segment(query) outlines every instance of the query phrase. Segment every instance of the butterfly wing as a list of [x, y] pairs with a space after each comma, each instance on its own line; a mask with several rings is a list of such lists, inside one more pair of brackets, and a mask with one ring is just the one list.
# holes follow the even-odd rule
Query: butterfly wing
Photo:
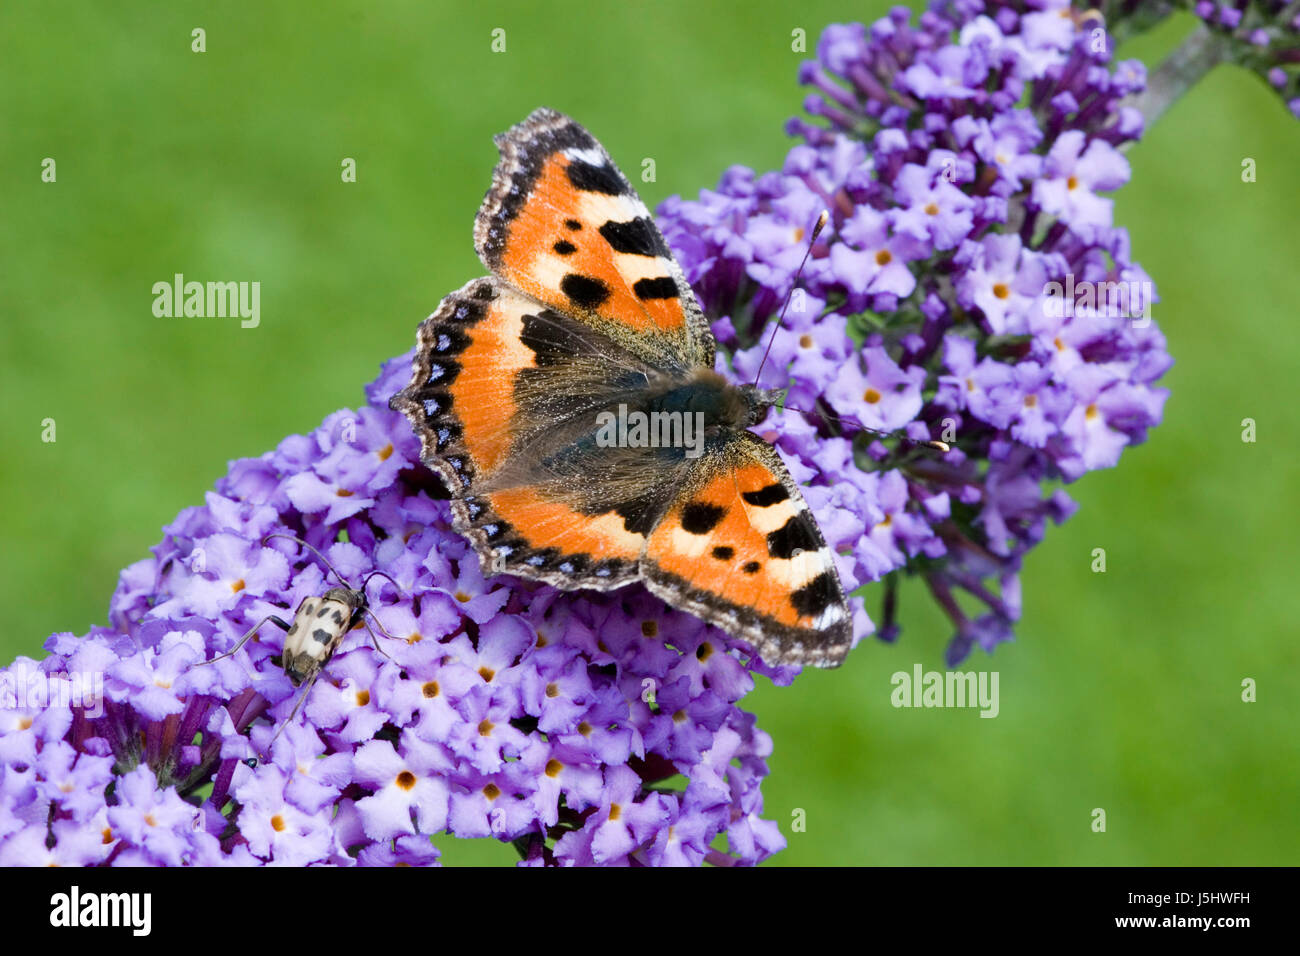
[[472, 542], [488, 570], [538, 578], [562, 587], [616, 588], [637, 578], [637, 565], [648, 531], [665, 506], [681, 450], [663, 449], [663, 461], [645, 449], [601, 448], [594, 443], [598, 411], [634, 398], [655, 372], [633, 355], [585, 324], [548, 308], [492, 277], [484, 277], [450, 294], [420, 327], [411, 383], [389, 403], [408, 417], [422, 443], [422, 460], [437, 472], [451, 491], [454, 526]]
[[714, 340], [693, 293], [648, 210], [598, 141], [579, 124], [553, 110], [542, 108], [495, 139], [502, 156], [475, 224], [475, 248], [486, 266], [511, 285], [548, 306], [585, 322], [657, 367], [714, 367]]
[[835, 667], [841, 663], [852, 643], [852, 625], [834, 560], [800, 492], [774, 448], [748, 431], [739, 431], [719, 452], [700, 459], [649, 536], [641, 562], [641, 573], [649, 588], [673, 605], [689, 611], [750, 642], [766, 662]]

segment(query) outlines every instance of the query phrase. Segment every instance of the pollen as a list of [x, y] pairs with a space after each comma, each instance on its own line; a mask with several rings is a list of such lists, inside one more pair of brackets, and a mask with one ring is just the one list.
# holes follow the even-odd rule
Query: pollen
[[1027, 394], [1024, 399], [1024, 406], [1027, 408], [1034, 408], [1037, 404], [1037, 396], [1033, 394]]
[[144, 821], [148, 826], [153, 827], [158, 826], [154, 817], [150, 812], [143, 817]]
[[358, 706], [365, 707], [370, 701], [370, 693], [368, 689], [362, 689], [356, 693], [355, 698]]
[[1089, 420], [1093, 420], [1097, 418], [1099, 413], [1095, 403], [1088, 405], [1085, 411], [1085, 417]]
[[478, 674], [483, 678], [485, 682], [491, 682], [495, 676], [495, 672], [491, 667], [483, 666], [478, 669]]
[[233, 582], [232, 582], [230, 586], [233, 593], [237, 593], [243, 590], [246, 586], [245, 581], [241, 578]]
[[162, 689], [170, 689], [171, 685], [171, 681], [155, 680], [154, 685]]
[[998, 282], [993, 287], [993, 293], [996, 298], [1004, 300], [1010, 296], [1010, 291], [1008, 286], [1004, 283]]
[[487, 737], [491, 735], [495, 725], [491, 720], [485, 718], [485, 719], [480, 722], [477, 729], [480, 736]]
[[281, 815], [277, 814], [271, 818], [270, 823], [273, 829], [277, 832], [283, 832], [286, 827], [286, 823]]
[[471, 599], [470, 595], [463, 591], [458, 590], [454, 595], [456, 600], [461, 603], [468, 603]]
[[548, 698], [553, 698], [559, 695], [559, 689], [557, 684], [551, 681], [546, 688], [545, 693]]
[[553, 778], [557, 777], [564, 767], [563, 763], [556, 759], [551, 758], [545, 766], [545, 772], [547, 776]]
[[493, 783], [489, 783], [482, 788], [483, 795], [490, 801], [494, 801], [501, 795], [501, 790]]
[[406, 639], [407, 645], [413, 645], [423, 641], [423, 635], [418, 632], [412, 632]]
[[105, 845], [112, 843], [114, 839], [111, 828], [105, 827], [102, 831], [102, 843]]
[[708, 660], [712, 655], [713, 651], [713, 647], [710, 643], [706, 641], [699, 646], [696, 651], [696, 658], [702, 662]]
[[937, 204], [933, 202], [931, 202], [924, 207], [924, 211], [927, 215], [934, 216], [939, 214], [940, 210]]
[[354, 492], [350, 490], [343, 488], [338, 488], [335, 494], [339, 497], [344, 498], [353, 496]]
[[875, 258], [876, 264], [882, 267], [892, 263], [892, 253], [887, 249], [881, 249], [876, 253]]
[[863, 400], [869, 404], [877, 404], [881, 399], [881, 393], [873, 388], [868, 388], [863, 395]]
[[1076, 176], [1071, 175], [1067, 180], [1067, 188], [1072, 191], [1076, 189], [1079, 184], [1079, 182]]
[[672, 718], [674, 722], [679, 724], [685, 722], [687, 718], [686, 713], [684, 709], [679, 709], [673, 713]]
[[801, 242], [805, 234], [805, 229], [802, 227], [798, 227], [794, 229], [793, 240], [796, 243]]
[[593, 728], [587, 721], [582, 721], [578, 726], [577, 730], [582, 736], [587, 737], [591, 735]]
[[799, 339], [799, 344], [801, 348], [808, 349], [813, 347], [814, 341], [812, 337], [807, 334], [802, 334]]
[[394, 448], [391, 442], [383, 448], [377, 451], [376, 453], [381, 461], [385, 461], [392, 455]]
[[408, 770], [403, 770], [396, 778], [396, 783], [399, 788], [409, 791], [415, 786], [417, 780], [414, 774]]
[[618, 803], [613, 803], [610, 808], [609, 819], [612, 822], [617, 821], [621, 815], [621, 807]]
[[18, 722], [18, 726], [20, 730], [28, 730], [33, 724], [33, 718], [29, 717], [21, 717]]
[[1053, 339], [1053, 343], [1055, 347], [1058, 351], [1065, 351], [1065, 346], [1059, 336]]
[[438, 697], [440, 693], [440, 688], [439, 684], [436, 680], [424, 683], [421, 689], [424, 697], [430, 699]]
[[644, 637], [653, 638], [658, 635], [658, 625], [656, 621], [652, 620], [646, 620], [641, 623], [641, 631]]

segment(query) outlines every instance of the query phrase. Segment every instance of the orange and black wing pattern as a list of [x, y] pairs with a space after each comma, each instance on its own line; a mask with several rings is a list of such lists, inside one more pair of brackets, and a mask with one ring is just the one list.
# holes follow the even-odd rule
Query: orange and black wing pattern
[[713, 366], [713, 339], [693, 294], [648, 210], [597, 140], [575, 121], [544, 107], [495, 139], [502, 156], [475, 225], [475, 248], [486, 266], [512, 286], [552, 308], [581, 319], [644, 358], [685, 368]]
[[642, 560], [642, 574], [648, 586], [665, 600], [750, 641], [764, 660], [832, 667], [841, 663], [852, 643], [851, 620], [833, 558], [802, 496], [774, 448], [746, 430], [741, 432], [721, 452], [703, 461], [651, 533]]

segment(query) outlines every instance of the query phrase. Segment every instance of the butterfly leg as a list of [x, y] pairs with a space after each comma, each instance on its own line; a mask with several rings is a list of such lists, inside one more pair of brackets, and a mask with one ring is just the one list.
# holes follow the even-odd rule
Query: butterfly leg
[[230, 651], [206, 661], [200, 662], [197, 666], [211, 664], [234, 655], [263, 625], [269, 621], [274, 623], [287, 633], [290, 629], [290, 625], [276, 615], [267, 615], [245, 634]]

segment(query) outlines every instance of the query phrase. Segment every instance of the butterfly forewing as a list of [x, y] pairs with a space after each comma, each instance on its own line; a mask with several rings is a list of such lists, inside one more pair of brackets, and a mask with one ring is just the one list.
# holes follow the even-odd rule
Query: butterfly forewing
[[713, 365], [713, 341], [693, 293], [644, 204], [600, 144], [584, 128], [563, 115], [543, 108], [495, 139], [502, 157], [475, 226], [476, 249], [486, 266], [515, 287], [547, 305], [583, 319], [638, 354], [683, 368]]

